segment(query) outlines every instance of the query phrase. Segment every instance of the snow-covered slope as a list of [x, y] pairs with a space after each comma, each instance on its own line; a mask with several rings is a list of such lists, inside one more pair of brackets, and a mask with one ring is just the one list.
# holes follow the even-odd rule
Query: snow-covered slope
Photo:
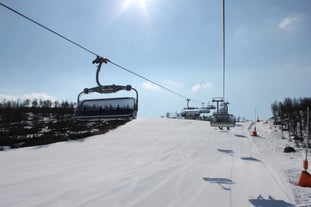
[[279, 134], [272, 125], [259, 123], [257, 127], [260, 138], [254, 138], [250, 136], [249, 122], [240, 123], [229, 131], [221, 131], [210, 127], [208, 122], [198, 121], [163, 119], [137, 119], [103, 135], [96, 136], [79, 141], [59, 143], [45, 146], [19, 149], [0, 152], [1, 173], [0, 186], [0, 206], [123, 206], [240, 206], [293, 206], [297, 204], [301, 206], [311, 205], [311, 190], [292, 185], [289, 180], [298, 180], [301, 169], [302, 157], [303, 152], [290, 155], [282, 153], [286, 141], [275, 137]]

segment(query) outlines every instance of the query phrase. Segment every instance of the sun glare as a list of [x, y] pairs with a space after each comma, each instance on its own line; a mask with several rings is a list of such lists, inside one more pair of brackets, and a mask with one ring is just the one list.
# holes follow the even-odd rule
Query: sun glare
[[131, 8], [129, 7], [134, 7], [138, 8], [142, 11], [146, 18], [148, 18], [147, 6], [146, 3], [147, 5], [146, 1], [148, 0], [124, 0], [124, 2], [119, 12], [120, 13], [122, 13], [129, 9]]
[[147, 6], [147, 1], [149, 0], [125, 0], [120, 10], [119, 11], [118, 15], [119, 15], [132, 7], [132, 6], [135, 7], [139, 8], [143, 14], [146, 22], [147, 22], [149, 28], [150, 30], [150, 21]]
[[150, 21], [147, 7], [148, 1], [153, 1], [151, 0], [122, 0], [121, 3], [121, 4], [118, 10], [113, 17], [108, 23], [106, 26], [106, 27], [113, 23], [116, 19], [128, 10], [135, 9], [139, 9], [141, 12], [147, 24], [149, 29], [151, 29]]
[[144, 0], [125, 0], [123, 7], [124, 10], [126, 10], [129, 6], [134, 5], [135, 5], [144, 10], [146, 9], [146, 1]]

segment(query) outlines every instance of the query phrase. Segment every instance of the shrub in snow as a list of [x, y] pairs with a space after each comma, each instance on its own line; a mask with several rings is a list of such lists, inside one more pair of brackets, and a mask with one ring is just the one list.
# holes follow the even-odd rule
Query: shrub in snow
[[285, 147], [284, 152], [287, 153], [296, 152], [296, 150], [292, 147]]

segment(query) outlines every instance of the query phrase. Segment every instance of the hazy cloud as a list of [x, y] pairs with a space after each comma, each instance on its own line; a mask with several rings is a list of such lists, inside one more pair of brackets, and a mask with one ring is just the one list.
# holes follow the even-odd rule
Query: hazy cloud
[[152, 90], [153, 91], [158, 89], [159, 87], [156, 85], [148, 81], [143, 83], [142, 84], [143, 88], [147, 89], [148, 90]]
[[34, 99], [41, 100], [49, 100], [53, 101], [57, 100], [57, 97], [51, 96], [45, 93], [37, 93], [33, 92], [35, 93], [26, 94], [19, 96], [14, 96], [10, 95], [0, 94], [0, 101], [5, 100], [9, 101], [24, 100], [28, 99], [31, 100], [36, 100]]
[[165, 84], [168, 88], [170, 88], [174, 90], [178, 90], [182, 89], [183, 85], [182, 83], [172, 80], [167, 80], [166, 79]]
[[192, 90], [193, 92], [197, 92], [201, 89], [201, 85], [198, 83], [192, 86]]
[[209, 89], [212, 85], [211, 83], [203, 83], [205, 84], [196, 83], [196, 84], [192, 86], [192, 92], [196, 93], [201, 90]]
[[292, 30], [296, 28], [300, 23], [302, 19], [302, 15], [300, 14], [293, 14], [295, 15], [291, 15], [282, 19], [278, 25], [278, 28], [282, 30]]

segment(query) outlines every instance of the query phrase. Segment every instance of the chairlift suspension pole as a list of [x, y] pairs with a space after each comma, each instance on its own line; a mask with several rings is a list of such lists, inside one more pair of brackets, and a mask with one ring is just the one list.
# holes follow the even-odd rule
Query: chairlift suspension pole
[[189, 108], [189, 102], [192, 100], [188, 99], [186, 100], [187, 102], [187, 108]]
[[222, 24], [222, 61], [223, 77], [223, 98], [225, 101], [225, 0], [223, 0], [222, 3], [222, 17], [223, 15], [222, 21], [223, 19]]
[[103, 63], [107, 64], [109, 61], [108, 59], [103, 57], [97, 56], [97, 58], [91, 62], [93, 63], [91, 64], [98, 64], [96, 74], [96, 83], [99, 84], [97, 85], [101, 87], [102, 86], [99, 80], [99, 75], [101, 68], [102, 63]]
[[[223, 129], [223, 127], [227, 127], [229, 131], [230, 127], [234, 127], [236, 123], [236, 117], [233, 115], [228, 113], [228, 105], [229, 103], [225, 101], [225, 0], [222, 0], [222, 76], [223, 74], [222, 81], [222, 89], [223, 89], [221, 98], [214, 98], [212, 101], [217, 103], [217, 112], [215, 112], [212, 117], [211, 115], [210, 125], [213, 127], [218, 127], [219, 129]], [[219, 102], [223, 102], [222, 103], [221, 107], [219, 107]]]

